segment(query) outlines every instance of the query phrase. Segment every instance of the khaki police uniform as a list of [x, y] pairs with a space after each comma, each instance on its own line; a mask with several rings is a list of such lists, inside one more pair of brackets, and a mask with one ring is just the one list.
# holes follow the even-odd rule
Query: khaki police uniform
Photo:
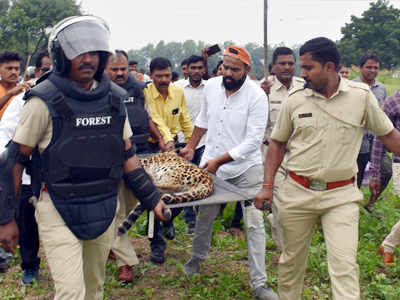
[[279, 264], [279, 294], [281, 300], [295, 300], [300, 299], [303, 283], [308, 251], [317, 220], [320, 219], [326, 243], [328, 258], [328, 268], [332, 284], [333, 299], [340, 300], [360, 299], [359, 282], [359, 268], [356, 261], [358, 237], [359, 202], [364, 198], [354, 182], [328, 190], [323, 190], [325, 182], [332, 184], [340, 181], [354, 179], [357, 173], [356, 161], [362, 139], [364, 125], [378, 136], [386, 135], [393, 130], [393, 124], [380, 108], [376, 99], [367, 85], [349, 81], [342, 78], [337, 91], [329, 99], [310, 89], [295, 89], [290, 92], [289, 97], [283, 105], [272, 134], [272, 139], [282, 142], [287, 142], [286, 170], [315, 181], [310, 182], [313, 189], [305, 187], [287, 175], [276, 196], [280, 204], [278, 216], [282, 231], [283, 252]]
[[[305, 82], [301, 77], [293, 77], [289, 90], [280, 82], [276, 76], [269, 76], [268, 80], [274, 82], [270, 89], [270, 94], [268, 95], [269, 107], [269, 117], [264, 137], [264, 140], [270, 141], [271, 134], [276, 122], [283, 102], [287, 99], [290, 90], [294, 88], [297, 89], [303, 87]], [[267, 215], [268, 222], [271, 224], [272, 236], [277, 245], [278, 249], [282, 250], [281, 239], [281, 231], [277, 217], [279, 204], [276, 195], [280, 185], [283, 181], [286, 174], [286, 170], [284, 166], [284, 160], [275, 175], [274, 184], [274, 201], [272, 207], [272, 214]], [[265, 163], [266, 154], [268, 149], [268, 145], [262, 144], [261, 148], [263, 160]]]
[[[70, 231], [54, 206], [47, 192], [42, 190], [36, 208], [35, 214], [42, 243], [57, 292], [56, 300], [98, 300], [103, 299], [103, 289], [106, 263], [114, 234], [114, 221], [102, 235], [92, 240], [80, 240]], [[21, 118], [16, 130], [13, 140], [17, 143], [31, 147], [38, 146], [41, 154], [51, 141], [52, 133], [52, 122], [46, 103], [37, 97], [32, 97], [25, 105], [21, 114]], [[123, 134], [123, 139], [128, 139], [132, 134], [128, 119], [126, 118]], [[92, 90], [98, 85], [95, 81]]]
[[126, 185], [123, 180], [120, 182], [118, 193], [118, 206], [115, 219], [116, 226], [115, 227], [115, 232], [114, 239], [111, 249], [116, 257], [116, 262], [118, 267], [125, 266], [123, 265], [133, 266], [139, 263], [136, 253], [133, 247], [128, 234], [118, 235], [118, 225], [122, 223], [132, 209], [136, 207], [137, 203], [137, 200], [130, 189]]

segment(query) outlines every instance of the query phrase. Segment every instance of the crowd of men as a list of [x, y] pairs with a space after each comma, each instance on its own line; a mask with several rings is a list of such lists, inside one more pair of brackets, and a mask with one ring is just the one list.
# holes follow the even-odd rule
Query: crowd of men
[[[118, 281], [131, 282], [133, 268], [139, 261], [128, 235], [117, 236], [116, 227], [139, 202], [147, 209], [155, 212], [154, 236], [150, 239], [151, 261], [158, 264], [165, 263], [166, 240], [175, 238], [174, 218], [183, 210], [189, 234], [194, 234], [192, 253], [184, 268], [188, 277], [198, 273], [208, 256], [214, 220], [220, 211], [220, 204], [201, 205], [196, 213], [192, 207], [171, 209], [171, 218], [167, 218], [168, 207], [161, 201], [159, 192], [141, 166], [136, 155], [172, 151], [255, 197], [237, 204], [234, 228], [239, 231], [242, 216], [246, 230], [251, 290], [256, 299], [300, 299], [309, 247], [317, 220], [321, 221], [327, 248], [328, 267], [334, 299], [360, 299], [359, 270], [357, 262], [359, 204], [363, 198], [360, 188], [369, 161], [371, 197], [365, 207], [369, 212], [392, 176], [396, 192], [400, 197], [400, 91], [386, 99], [386, 88], [376, 80], [381, 60], [371, 52], [360, 58], [360, 76], [350, 82], [348, 67], [340, 64], [340, 57], [335, 42], [321, 37], [307, 41], [300, 49], [301, 77], [295, 77], [296, 55], [288, 47], [279, 47], [274, 51], [269, 76], [259, 81], [250, 78], [251, 70], [250, 56], [243, 48], [231, 45], [224, 50], [223, 59], [209, 77], [206, 48], [200, 55], [193, 54], [181, 63], [182, 79], [173, 83], [172, 65], [168, 58], [156, 57], [150, 61], [150, 77], [122, 50], [111, 51], [109, 43], [110, 31], [103, 19], [91, 16], [65, 18], [55, 26], [49, 38], [48, 50], [37, 55], [33, 78], [19, 83], [21, 57], [17, 54], [6, 51], [0, 54], [0, 168], [0, 268], [5, 270], [16, 245], [20, 247], [24, 285], [38, 279], [40, 260], [38, 254], [40, 238], [55, 285], [56, 299], [102, 299], [106, 260], [114, 258], [118, 267]], [[267, 217], [275, 243], [280, 250], [278, 295], [267, 285], [264, 210], [273, 210]], [[392, 265], [394, 248], [400, 243], [400, 222], [378, 248], [385, 264]], [[393, 151], [393, 163], [386, 152]]]

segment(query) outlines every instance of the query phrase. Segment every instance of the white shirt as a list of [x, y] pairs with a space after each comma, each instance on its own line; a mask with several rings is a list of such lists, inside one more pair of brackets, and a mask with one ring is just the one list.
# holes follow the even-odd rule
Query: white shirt
[[[189, 113], [189, 114], [193, 123], [195, 121], [200, 112], [202, 103], [204, 100], [204, 96], [203, 92], [206, 81], [202, 80], [198, 87], [193, 87], [190, 83], [189, 79], [184, 80], [180, 80], [174, 83], [179, 86], [184, 90], [184, 94]], [[204, 135], [198, 144], [197, 149], [205, 145], [206, 135]]]
[[217, 171], [217, 175], [223, 179], [227, 179], [236, 177], [242, 174], [249, 168], [255, 165], [262, 164], [261, 151], [261, 145], [268, 117], [268, 99], [265, 93], [257, 84], [247, 77], [240, 89], [228, 97], [222, 81], [222, 75], [208, 80], [204, 88], [204, 100], [202, 104], [201, 111], [196, 120], [195, 125], [198, 127], [207, 129], [206, 147], [200, 165], [202, 165], [209, 160], [214, 159], [228, 152], [234, 161], [222, 165]]
[[[4, 112], [3, 116], [0, 122], [0, 152], [4, 151], [6, 146], [9, 141], [13, 138], [15, 130], [19, 121], [20, 117], [25, 101], [23, 100], [24, 92], [14, 97]], [[26, 174], [25, 169], [22, 176], [22, 182], [25, 186], [31, 184], [31, 180], [30, 176]]]

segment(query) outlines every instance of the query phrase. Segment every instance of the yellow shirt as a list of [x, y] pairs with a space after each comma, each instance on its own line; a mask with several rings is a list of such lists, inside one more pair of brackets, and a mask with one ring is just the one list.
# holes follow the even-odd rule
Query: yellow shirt
[[184, 93], [182, 88], [171, 83], [168, 88], [168, 96], [165, 100], [157, 89], [153, 82], [144, 89], [146, 104], [146, 108], [152, 120], [156, 123], [165, 143], [172, 141], [179, 131], [182, 130], [185, 136], [186, 141], [188, 141], [192, 134], [193, 128], [193, 124], [190, 117], [185, 100]]
[[329, 182], [350, 179], [357, 174], [357, 165], [356, 161], [360, 148], [363, 135], [363, 130], [365, 126], [378, 136], [386, 135], [393, 130], [392, 122], [381, 109], [374, 95], [367, 85], [347, 80], [342, 78], [337, 91], [329, 99], [310, 89], [299, 88], [291, 91], [288, 98], [283, 104], [276, 124], [273, 130], [271, 138], [278, 141], [287, 142], [287, 157], [286, 168], [302, 176]]

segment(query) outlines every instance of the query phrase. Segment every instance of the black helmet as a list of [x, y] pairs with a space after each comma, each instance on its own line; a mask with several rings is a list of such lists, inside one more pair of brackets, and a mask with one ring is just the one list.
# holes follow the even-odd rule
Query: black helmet
[[106, 22], [101, 18], [93, 16], [72, 16], [64, 19], [55, 25], [49, 37], [48, 49], [53, 67], [53, 71], [59, 74], [65, 74], [69, 73], [71, 60], [83, 53], [97, 51], [100, 53], [99, 65], [96, 73], [93, 78], [100, 81], [107, 63], [108, 57], [111, 52], [110, 43], [110, 31]]

